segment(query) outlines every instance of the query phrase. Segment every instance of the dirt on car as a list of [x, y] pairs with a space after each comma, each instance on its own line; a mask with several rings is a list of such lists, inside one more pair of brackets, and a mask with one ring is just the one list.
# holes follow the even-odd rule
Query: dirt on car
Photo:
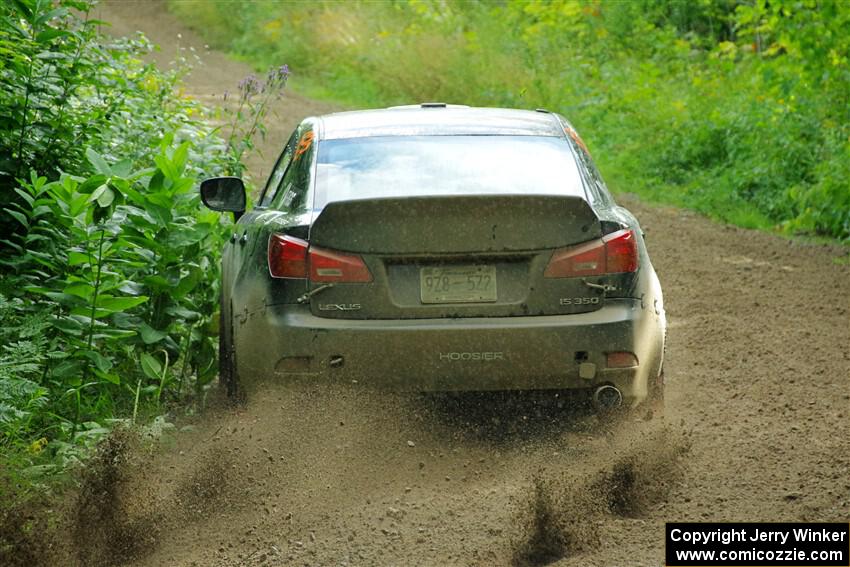
[[[57, 564], [157, 566], [396, 565], [662, 565], [665, 521], [846, 521], [850, 514], [850, 274], [846, 249], [723, 225], [686, 210], [646, 204], [627, 194], [617, 198], [638, 216], [665, 293], [669, 332], [666, 360], [666, 412], [663, 419], [610, 421], [516, 396], [435, 397], [372, 392], [353, 384], [269, 384], [243, 407], [215, 406], [190, 431], [177, 434], [171, 446], [154, 449], [119, 435], [102, 448], [70, 507], [68, 538], [44, 554]], [[250, 70], [208, 48], [156, 3], [122, 2], [101, 7], [99, 17], [114, 23], [116, 34], [141, 30], [163, 47], [162, 60], [172, 57], [176, 46], [193, 47], [202, 60], [187, 79], [187, 91], [211, 103]], [[330, 110], [330, 105], [287, 94], [251, 173], [260, 180], [277, 147], [301, 117]], [[375, 356], [390, 356], [376, 343]]]

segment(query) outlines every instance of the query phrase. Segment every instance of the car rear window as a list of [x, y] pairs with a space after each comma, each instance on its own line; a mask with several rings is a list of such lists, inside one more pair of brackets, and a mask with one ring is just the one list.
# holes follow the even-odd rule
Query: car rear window
[[542, 136], [476, 136], [395, 136], [339, 139], [322, 141], [319, 145], [314, 209], [319, 211], [329, 202], [383, 197], [490, 194], [528, 194], [586, 196], [576, 161], [567, 141], [561, 138]]

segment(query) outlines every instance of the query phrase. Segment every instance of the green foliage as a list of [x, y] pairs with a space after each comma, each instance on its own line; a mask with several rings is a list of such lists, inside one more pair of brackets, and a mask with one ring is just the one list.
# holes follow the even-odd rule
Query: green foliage
[[[88, 20], [88, 2], [64, 0], [57, 6], [51, 0], [21, 0], [5, 4], [3, 11], [3, 24], [0, 28], [0, 51], [8, 56], [0, 59], [0, 128], [5, 133], [0, 142], [0, 182], [7, 193], [15, 178], [28, 173], [30, 167], [52, 176], [60, 171], [72, 169], [82, 162], [84, 149], [89, 144], [100, 144], [105, 134], [103, 128], [111, 113], [122, 110], [129, 88], [112, 88], [117, 84], [132, 82], [124, 75], [128, 68], [122, 57], [137, 49], [130, 41], [109, 51], [96, 41], [95, 22]], [[82, 19], [73, 14], [72, 9], [86, 11]]]
[[161, 415], [173, 408], [201, 402], [216, 372], [217, 273], [223, 234], [220, 216], [201, 207], [196, 189], [199, 177], [241, 169], [239, 158], [205, 121], [207, 111], [180, 93], [178, 72], [163, 73], [140, 59], [151, 48], [144, 38], [121, 40], [100, 37], [88, 16], [89, 2], [73, 0], [17, 0], [0, 7], [0, 209], [3, 215], [0, 233], [0, 447], [5, 459], [34, 478], [79, 461], [116, 421]]
[[[138, 161], [149, 157], [164, 133], [177, 130], [197, 117], [200, 108], [175, 96], [177, 73], [164, 74], [139, 59], [152, 48], [144, 38], [105, 41], [99, 38], [96, 26], [98, 22], [89, 18], [90, 2], [86, 0], [21, 0], [5, 4], [0, 10], [0, 88], [0, 195], [0, 209], [17, 199], [14, 190], [19, 178], [27, 178], [32, 169], [54, 180], [62, 171], [76, 171], [81, 166], [89, 168], [85, 153], [88, 147], [97, 148], [107, 158]], [[0, 236], [7, 236], [8, 217], [0, 211]], [[198, 140], [195, 156], [203, 153], [211, 140]], [[192, 133], [201, 139], [208, 135], [205, 130], [194, 128]]]
[[48, 343], [43, 333], [49, 326], [44, 316], [28, 314], [22, 309], [23, 302], [19, 299], [10, 300], [0, 294], [0, 340], [3, 345], [0, 349], [0, 413], [0, 426], [7, 436], [15, 438], [20, 437], [28, 432], [39, 411], [48, 403], [48, 390], [39, 384], [44, 365], [48, 358]]
[[217, 42], [262, 67], [286, 60], [309, 93], [367, 107], [432, 100], [481, 105], [541, 107], [564, 113], [583, 133], [614, 190], [637, 193], [651, 199], [691, 207], [721, 219], [749, 226], [850, 238], [850, 187], [847, 174], [850, 132], [850, 4], [837, 0], [693, 0], [635, 0], [628, 2], [604, 2], [596, 0], [506, 1], [397, 0], [392, 2], [283, 2], [264, 0], [243, 3], [236, 14], [229, 3], [183, 0], [169, 4], [175, 12], [203, 30], [213, 30]]
[[[165, 137], [154, 160], [156, 167], [133, 172], [128, 161], [110, 164], [90, 147], [86, 154], [96, 173], [86, 178], [63, 174], [56, 182], [34, 176], [21, 190], [25, 203], [9, 210], [27, 227], [27, 235], [17, 238], [20, 253], [6, 262], [17, 273], [16, 281], [49, 317], [56, 353], [44, 379], [60, 384], [70, 405], [57, 414], [73, 416], [70, 422], [72, 436], [81, 421], [97, 419], [101, 406], [113, 408], [123, 400], [134, 399], [137, 382], [131, 379], [146, 369], [147, 351], [161, 349], [175, 361], [183, 355], [179, 375], [157, 373], [155, 382], [142, 384], [141, 394], [160, 404], [163, 388], [176, 381], [175, 395], [181, 395], [182, 379], [190, 371], [199, 389], [215, 375], [215, 354], [212, 338], [199, 331], [209, 322], [217, 296], [213, 277], [218, 261], [216, 244], [222, 242], [217, 215], [200, 211], [194, 176], [186, 176], [189, 142], [173, 147], [171, 137]], [[92, 405], [83, 405], [83, 398], [100, 402]]]

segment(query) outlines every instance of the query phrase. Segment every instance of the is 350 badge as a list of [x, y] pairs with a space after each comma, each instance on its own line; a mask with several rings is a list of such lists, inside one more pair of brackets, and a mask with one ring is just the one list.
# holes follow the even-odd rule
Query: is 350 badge
[[600, 303], [600, 297], [576, 297], [574, 298], [560, 298], [559, 302], [561, 306], [584, 305], [591, 305]]

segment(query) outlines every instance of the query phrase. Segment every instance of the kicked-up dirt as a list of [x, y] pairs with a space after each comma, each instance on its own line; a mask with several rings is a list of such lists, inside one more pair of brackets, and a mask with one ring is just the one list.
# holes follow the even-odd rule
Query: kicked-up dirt
[[110, 462], [123, 450], [114, 471], [96, 465], [77, 507], [80, 531], [101, 528], [79, 536], [71, 547], [80, 565], [470, 565], [543, 565], [557, 560], [585, 562], [610, 543], [609, 530], [637, 529], [649, 563], [656, 537], [650, 515], [682, 478], [688, 453], [687, 437], [656, 422], [599, 425], [596, 417], [550, 409], [538, 413], [534, 404], [491, 396], [473, 396], [460, 400], [359, 392], [344, 385], [315, 389], [270, 387], [244, 409], [218, 412], [194, 433], [181, 434], [175, 448], [157, 456], [123, 445], [106, 444], [104, 451]]
[[[342, 386], [288, 387], [272, 384], [242, 408], [212, 410], [194, 432], [180, 434], [173, 447], [153, 454], [120, 437], [103, 448], [90, 471], [70, 519], [69, 550], [56, 564], [158, 566], [407, 565], [567, 565], [630, 566], [663, 564], [664, 521], [846, 521], [850, 515], [850, 269], [845, 248], [803, 242], [718, 224], [685, 210], [647, 205], [625, 195], [618, 199], [638, 215], [665, 292], [669, 324], [665, 420], [600, 424], [595, 417], [495, 396], [469, 396], [460, 400], [372, 393]], [[166, 50], [193, 44], [204, 63], [189, 76], [187, 90], [211, 101], [248, 72], [244, 66], [208, 49], [154, 2], [105, 4], [98, 16], [114, 23], [118, 33], [141, 29]], [[282, 118], [269, 134], [265, 159], [251, 164], [260, 179], [293, 125], [305, 115], [329, 111], [328, 105], [288, 95], [281, 102]]]

